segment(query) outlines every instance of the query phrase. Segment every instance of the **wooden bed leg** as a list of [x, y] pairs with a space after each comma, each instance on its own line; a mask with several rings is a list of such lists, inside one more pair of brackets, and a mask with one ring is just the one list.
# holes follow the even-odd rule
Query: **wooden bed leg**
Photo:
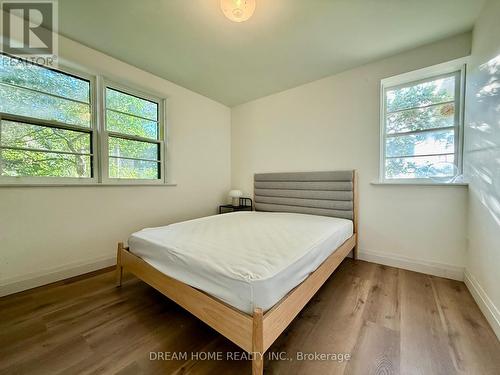
[[352, 251], [353, 253], [353, 260], [357, 260], [359, 255], [358, 252], [358, 247], [359, 249], [358, 242], [358, 237], [356, 233], [356, 239], [355, 244]]
[[116, 274], [116, 283], [117, 287], [121, 287], [122, 283], [123, 269], [121, 261], [121, 253], [124, 248], [123, 244], [124, 243], [120, 242], [118, 244], [117, 255]]
[[263, 333], [263, 313], [261, 308], [255, 308], [253, 315], [253, 322], [252, 345], [252, 375], [263, 375], [264, 363]]

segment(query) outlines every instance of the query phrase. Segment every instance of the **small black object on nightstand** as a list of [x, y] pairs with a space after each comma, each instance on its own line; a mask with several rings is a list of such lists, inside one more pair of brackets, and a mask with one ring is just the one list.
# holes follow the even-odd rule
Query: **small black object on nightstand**
[[253, 202], [251, 198], [245, 198], [241, 197], [243, 198], [239, 198], [239, 205], [235, 206], [231, 204], [221, 205], [219, 207], [219, 214], [230, 212], [241, 211], [253, 211]]

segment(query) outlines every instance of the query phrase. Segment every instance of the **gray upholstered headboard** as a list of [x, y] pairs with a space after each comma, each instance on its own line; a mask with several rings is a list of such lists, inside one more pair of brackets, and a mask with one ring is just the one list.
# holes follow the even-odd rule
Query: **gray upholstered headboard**
[[307, 172], [285, 173], [269, 173], [255, 174], [254, 183], [255, 207], [257, 211], [280, 212], [291, 212], [345, 218], [355, 221], [356, 212], [355, 185], [355, 171], [349, 170], [347, 171]]

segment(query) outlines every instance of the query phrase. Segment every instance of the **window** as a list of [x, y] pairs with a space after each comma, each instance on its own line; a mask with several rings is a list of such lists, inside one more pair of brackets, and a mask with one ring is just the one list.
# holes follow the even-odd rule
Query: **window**
[[463, 66], [447, 67], [443, 73], [444, 66], [440, 66], [387, 79], [382, 81], [382, 112], [381, 177], [382, 181], [400, 180], [411, 182], [453, 182], [454, 178], [461, 173], [462, 164], [461, 155], [463, 80], [464, 70]]
[[107, 145], [108, 153], [108, 166], [107, 171], [109, 179], [114, 180], [124, 179], [129, 180], [153, 180], [162, 181], [162, 168], [163, 130], [161, 126], [161, 101], [157, 99], [147, 98], [109, 86], [105, 89]]
[[89, 80], [24, 62], [6, 55], [0, 55], [0, 177], [7, 180], [28, 177], [51, 178], [60, 177], [82, 179], [92, 179], [94, 175], [93, 167], [94, 162], [92, 110], [90, 98], [91, 85]]
[[[0, 54], [0, 183], [10, 184], [85, 183], [134, 184], [138, 183], [159, 184], [166, 182], [164, 170], [164, 100], [112, 84], [106, 84], [104, 80], [32, 64], [4, 54]], [[103, 94], [94, 96], [95, 91]]]

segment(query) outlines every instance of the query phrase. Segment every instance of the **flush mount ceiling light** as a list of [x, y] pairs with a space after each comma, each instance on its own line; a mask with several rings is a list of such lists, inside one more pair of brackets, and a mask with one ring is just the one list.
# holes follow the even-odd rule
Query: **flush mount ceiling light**
[[255, 10], [256, 4], [256, 0], [220, 0], [220, 5], [223, 12], [226, 17], [232, 21], [237, 22], [242, 22], [248, 20], [253, 14]]

